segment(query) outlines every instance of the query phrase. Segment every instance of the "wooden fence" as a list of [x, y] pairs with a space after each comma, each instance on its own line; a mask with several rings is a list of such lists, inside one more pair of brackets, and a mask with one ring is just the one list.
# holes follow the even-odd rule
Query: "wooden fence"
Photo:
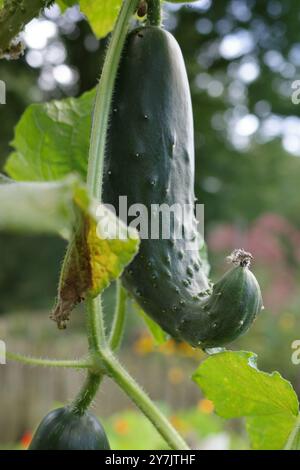
[[[57, 403], [64, 403], [72, 399], [79, 389], [84, 377], [84, 371], [64, 370], [27, 366], [7, 361], [7, 365], [0, 365], [0, 444], [17, 442], [26, 431], [32, 431], [44, 415]], [[188, 380], [190, 375], [195, 368], [197, 364], [175, 356], [167, 356], [155, 353], [144, 356], [135, 354], [129, 344], [126, 349], [120, 353], [120, 359], [154, 400], [163, 400], [175, 409], [184, 408], [192, 405], [199, 400], [199, 391], [195, 385]], [[0, 339], [4, 339], [8, 350], [31, 355], [67, 358], [81, 357], [85, 350], [84, 337], [70, 335], [62, 340], [56, 336], [43, 338], [43, 331], [42, 326], [37, 339], [33, 332], [30, 338], [30, 330], [27, 323], [26, 332], [22, 330], [24, 320], [23, 316], [19, 324], [17, 319], [13, 320], [13, 332], [1, 319], [0, 324]], [[94, 404], [94, 412], [100, 416], [109, 416], [133, 405], [111, 380], [107, 379], [102, 385]], [[169, 380], [171, 370], [183, 371], [184, 381]], [[35, 319], [35, 332], [41, 323]]]

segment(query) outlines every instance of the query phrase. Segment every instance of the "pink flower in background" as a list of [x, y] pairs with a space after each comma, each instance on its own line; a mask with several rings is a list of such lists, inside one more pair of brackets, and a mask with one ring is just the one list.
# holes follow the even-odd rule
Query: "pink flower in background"
[[227, 251], [233, 250], [236, 245], [236, 239], [240, 236], [237, 231], [233, 226], [224, 224], [215, 228], [210, 234], [208, 243], [210, 247], [213, 251]]
[[246, 238], [247, 238], [246, 249], [251, 252], [254, 256], [256, 260], [263, 261], [267, 263], [276, 264], [283, 261], [284, 255], [281, 245], [280, 240], [275, 236], [271, 234], [266, 231], [258, 225], [254, 225], [249, 231]]
[[290, 225], [285, 218], [277, 214], [270, 213], [266, 213], [257, 220], [257, 225], [259, 225], [262, 229], [271, 231], [272, 232], [282, 233], [286, 233], [289, 231]]
[[291, 297], [296, 291], [296, 287], [294, 279], [292, 272], [286, 271], [282, 271], [272, 277], [270, 285], [264, 289], [264, 303], [266, 308], [275, 313], [279, 313], [285, 305], [286, 306]]

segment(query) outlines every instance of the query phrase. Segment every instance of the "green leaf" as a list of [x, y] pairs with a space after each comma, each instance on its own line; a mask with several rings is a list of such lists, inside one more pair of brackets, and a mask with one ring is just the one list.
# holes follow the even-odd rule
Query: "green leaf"
[[78, 0], [56, 0], [56, 2], [60, 8], [62, 12], [63, 12], [70, 7], [78, 3]]
[[70, 240], [69, 246], [62, 270], [59, 286], [58, 299], [53, 317], [60, 328], [64, 327], [74, 306], [88, 295], [95, 297], [114, 280], [118, 278], [127, 264], [131, 261], [138, 249], [139, 241], [137, 232], [129, 228], [104, 206], [89, 198], [86, 188], [77, 177], [70, 176], [65, 180], [56, 182], [30, 183], [26, 182], [5, 184], [10, 180], [4, 180], [0, 185], [0, 230], [34, 233], [49, 233], [58, 234]]
[[251, 447], [255, 450], [279, 450], [283, 449], [295, 425], [297, 418], [296, 416], [285, 412], [281, 413], [275, 413], [271, 415], [247, 417], [246, 422], [246, 428], [251, 440]]
[[79, 2], [75, 0], [56, 0], [56, 3], [59, 7], [62, 13], [63, 13], [70, 7]]
[[105, 37], [109, 33], [112, 31], [113, 27], [118, 15], [122, 2], [122, 0], [100, 0], [92, 2], [91, 0], [80, 0], [80, 6], [81, 10], [86, 16], [96, 36], [99, 38]]
[[52, 101], [48, 103], [30, 105], [25, 111], [15, 129], [15, 133], [12, 145], [15, 150], [10, 156], [6, 164], [5, 171], [14, 179], [20, 181], [46, 181], [62, 179], [71, 172], [76, 172], [84, 178], [86, 177], [93, 103], [95, 96], [95, 88], [78, 98], [69, 98], [59, 101]]
[[252, 353], [226, 351], [209, 357], [202, 363], [194, 374], [193, 379], [201, 388], [206, 397], [213, 401], [217, 415], [227, 418], [246, 417], [247, 429], [249, 433], [252, 447], [256, 449], [282, 449], [286, 442], [295, 424], [299, 406], [296, 394], [290, 383], [281, 377], [277, 371], [270, 374], [258, 370], [256, 366], [256, 355]]
[[290, 435], [285, 447], [285, 450], [300, 450], [300, 415], [299, 413], [297, 421]]
[[134, 302], [134, 308], [144, 321], [153, 337], [155, 342], [158, 346], [165, 343], [168, 340], [169, 336], [162, 328], [147, 315], [139, 305]]

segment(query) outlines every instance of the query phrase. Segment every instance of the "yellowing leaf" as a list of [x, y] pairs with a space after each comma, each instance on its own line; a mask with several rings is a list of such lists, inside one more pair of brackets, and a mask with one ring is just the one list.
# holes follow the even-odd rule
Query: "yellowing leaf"
[[[89, 249], [91, 275], [91, 284], [89, 292], [92, 296], [96, 296], [105, 288], [109, 285], [112, 280], [116, 279], [123, 270], [124, 266], [128, 264], [136, 253], [138, 242], [137, 234], [126, 226], [118, 219], [118, 229], [122, 231], [121, 238], [110, 238], [108, 239], [100, 238], [94, 220], [91, 220], [87, 236], [87, 245]], [[112, 223], [116, 221], [115, 216], [107, 210], [107, 217], [111, 219]]]
[[64, 180], [54, 182], [32, 183], [23, 182], [17, 183], [0, 175], [0, 230], [33, 233], [51, 233], [58, 234], [70, 240], [66, 257], [63, 264], [58, 294], [57, 304], [53, 314], [53, 318], [60, 328], [64, 327], [74, 306], [88, 295], [95, 297], [114, 280], [119, 277], [127, 264], [131, 261], [138, 249], [139, 243], [138, 233], [133, 229], [129, 228], [103, 205], [99, 205], [89, 197], [85, 186], [75, 176], [70, 176]]
[[71, 312], [76, 305], [87, 296], [95, 297], [113, 281], [120, 276], [124, 268], [132, 259], [138, 250], [139, 240], [137, 232], [128, 227], [109, 210], [105, 206], [101, 206], [101, 216], [98, 222], [97, 217], [96, 205], [81, 195], [81, 199], [74, 197], [81, 210], [80, 217], [77, 217], [77, 224], [73, 238], [70, 243], [61, 272], [57, 302], [52, 317], [57, 323], [59, 328], [65, 328]]

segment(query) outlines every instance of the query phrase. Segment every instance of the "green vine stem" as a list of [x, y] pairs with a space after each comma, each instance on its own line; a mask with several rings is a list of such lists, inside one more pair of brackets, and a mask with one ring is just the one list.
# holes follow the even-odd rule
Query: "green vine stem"
[[[122, 337], [124, 327], [126, 306], [127, 293], [121, 284], [120, 280], [117, 280], [116, 299], [116, 305], [113, 323], [110, 336], [109, 343], [111, 349], [115, 350], [119, 347]], [[71, 405], [74, 413], [83, 414], [86, 409], [90, 406], [104, 377], [104, 373], [100, 372], [96, 373], [91, 373], [92, 366], [87, 376], [86, 380], [77, 396]], [[87, 323], [90, 331], [89, 335], [90, 339], [89, 342], [92, 349], [102, 347], [101, 346], [98, 340], [98, 334], [104, 331], [103, 327], [99, 328], [94, 323], [96, 317], [94, 309], [95, 306], [93, 302], [88, 310], [92, 317]], [[93, 324], [92, 328], [89, 327]], [[101, 367], [101, 361], [100, 363], [100, 369]]]
[[156, 26], [160, 26], [161, 24], [162, 19], [161, 12], [161, 0], [148, 0], [148, 5], [147, 22], [149, 25]]
[[91, 135], [89, 157], [87, 183], [90, 194], [101, 203], [102, 190], [103, 168], [106, 143], [105, 137], [107, 133], [113, 90], [121, 55], [124, 45], [128, 29], [129, 22], [136, 9], [138, 4], [138, 0], [124, 0], [115, 26], [109, 46], [104, 64], [100, 81], [97, 89]]
[[96, 298], [87, 297], [86, 302], [86, 311], [87, 317], [86, 321], [88, 337], [89, 348], [91, 355], [100, 350], [101, 348], [106, 347], [106, 340], [105, 329], [103, 319], [102, 308], [102, 304], [101, 295]]
[[93, 364], [88, 373], [85, 381], [80, 391], [71, 404], [71, 408], [75, 414], [82, 415], [88, 408], [92, 402], [102, 381], [104, 375], [101, 369], [101, 362], [99, 369], [97, 366], [98, 371], [94, 373], [96, 359], [97, 359], [101, 349], [106, 347], [105, 328], [104, 330], [101, 299], [100, 296], [95, 299], [88, 297], [86, 300], [86, 311], [87, 317], [86, 321], [90, 356]]
[[120, 345], [122, 338], [124, 329], [126, 312], [127, 294], [126, 290], [122, 286], [120, 279], [118, 279], [116, 285], [116, 305], [113, 322], [111, 330], [109, 342], [110, 348], [114, 351], [118, 349]]
[[92, 367], [92, 361], [87, 359], [71, 360], [61, 360], [41, 358], [32, 357], [14, 353], [8, 352], [6, 355], [9, 360], [22, 363], [28, 365], [36, 366], [53, 367], [69, 368], [78, 369], [88, 369]]
[[[105, 153], [105, 137], [107, 133], [108, 124], [114, 84], [121, 55], [124, 45], [129, 25], [130, 20], [133, 15], [137, 5], [137, 0], [124, 0], [112, 34], [96, 95], [91, 134], [88, 166], [87, 185], [89, 194], [101, 203], [102, 190], [103, 168]], [[87, 298], [86, 303], [88, 340], [90, 353], [94, 360], [96, 355], [101, 358], [100, 351], [106, 350], [106, 341], [102, 310], [101, 295], [95, 299]], [[78, 395], [73, 402], [71, 406], [75, 409], [79, 409], [81, 413], [89, 406], [98, 389], [103, 377], [103, 373], [93, 374], [89, 372], [86, 381]]]
[[86, 379], [85, 383], [83, 385], [81, 390], [71, 405], [71, 408], [74, 414], [83, 415], [89, 407], [93, 401], [103, 377], [102, 375], [96, 374], [89, 372]]
[[[138, 0], [124, 0], [114, 29], [105, 60], [95, 102], [91, 136], [88, 169], [87, 184], [90, 195], [101, 203], [103, 171], [106, 140], [113, 90], [118, 68], [128, 29], [129, 22], [138, 5]], [[86, 305], [87, 309], [87, 325], [90, 349], [93, 354], [95, 363], [99, 358], [100, 368], [105, 365], [105, 371], [125, 392], [152, 423], [173, 450], [189, 449], [187, 445], [165, 417], [129, 374], [118, 362], [109, 349], [106, 343], [101, 303], [101, 297], [95, 299], [87, 299]], [[89, 376], [77, 399], [73, 402], [73, 406], [80, 404], [81, 413], [89, 405], [97, 391], [102, 378], [101, 371], [98, 375], [98, 384]], [[121, 317], [116, 319], [117, 331], [113, 339], [113, 344], [118, 343], [121, 329], [118, 328], [123, 321]], [[79, 397], [89, 397], [83, 399]]]
[[112, 353], [103, 353], [103, 360], [106, 366], [108, 373], [111, 377], [129, 397], [150, 421], [168, 444], [172, 450], [189, 450], [189, 447], [173, 427], [167, 419], [160, 411], [153, 402], [130, 375], [121, 365], [113, 355]]
[[49, 7], [53, 2], [53, 0], [5, 0], [2, 8], [0, 11], [0, 59], [3, 54], [7, 54], [14, 58], [14, 54], [18, 55], [17, 46], [12, 48], [11, 42], [30, 20], [37, 16], [43, 8]]

